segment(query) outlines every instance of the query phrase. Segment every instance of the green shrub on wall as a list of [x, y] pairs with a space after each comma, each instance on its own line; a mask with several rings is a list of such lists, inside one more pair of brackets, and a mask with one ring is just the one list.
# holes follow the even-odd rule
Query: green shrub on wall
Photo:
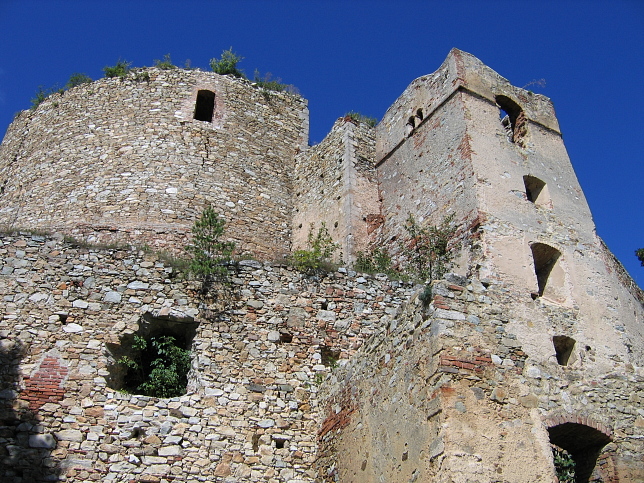
[[131, 62], [128, 62], [124, 60], [119, 59], [114, 66], [107, 66], [102, 69], [106, 77], [111, 78], [118, 77], [122, 79], [125, 78], [130, 69]]
[[223, 235], [225, 230], [225, 222], [214, 210], [209, 204], [201, 214], [200, 218], [196, 220], [192, 228], [193, 239], [191, 244], [185, 248], [192, 256], [189, 266], [189, 270], [202, 281], [204, 293], [213, 281], [226, 280], [228, 272], [227, 266], [231, 259], [235, 246], [234, 242], [227, 242], [220, 239]]
[[246, 78], [245, 74], [236, 67], [244, 58], [234, 53], [231, 46], [230, 49], [222, 52], [221, 59], [214, 58], [210, 60], [210, 66], [212, 71], [221, 75], [231, 75], [238, 78]]
[[90, 83], [93, 81], [90, 77], [83, 73], [73, 73], [65, 85], [65, 89], [70, 89], [77, 86], [84, 84]]
[[294, 267], [301, 272], [309, 274], [313, 274], [330, 269], [331, 258], [336, 250], [340, 248], [339, 244], [334, 243], [325, 223], [323, 222], [315, 235], [313, 223], [311, 224], [307, 240], [307, 249], [301, 249], [294, 252], [292, 257]]
[[422, 227], [416, 221], [414, 216], [410, 213], [404, 227], [408, 235], [401, 247], [407, 261], [407, 269], [413, 273], [417, 278], [424, 282], [441, 279], [446, 272], [453, 258], [452, 252], [449, 246], [450, 242], [454, 237], [457, 229], [452, 223], [455, 216], [451, 215], [444, 218], [439, 226]]

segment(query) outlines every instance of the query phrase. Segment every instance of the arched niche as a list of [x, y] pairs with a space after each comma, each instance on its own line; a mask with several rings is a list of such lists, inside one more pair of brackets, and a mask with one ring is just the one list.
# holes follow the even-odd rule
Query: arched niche
[[577, 422], [578, 418], [569, 418], [575, 421], [559, 422], [548, 427], [548, 431], [551, 444], [566, 451], [571, 456], [574, 463], [573, 470], [576, 483], [587, 483], [591, 481], [597, 481], [594, 475], [597, 461], [605, 445], [611, 442], [611, 434], [601, 430], [601, 425], [596, 424], [597, 427]]

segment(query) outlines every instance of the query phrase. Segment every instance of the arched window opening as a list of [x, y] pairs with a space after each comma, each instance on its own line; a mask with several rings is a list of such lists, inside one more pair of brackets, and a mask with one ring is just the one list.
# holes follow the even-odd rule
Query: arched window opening
[[567, 366], [571, 355], [575, 345], [575, 340], [569, 337], [560, 335], [558, 336], [553, 336], [553, 343], [555, 350], [558, 364], [563, 366]]
[[524, 112], [518, 104], [508, 97], [503, 95], [497, 95], [495, 100], [500, 110], [500, 116], [501, 122], [508, 134], [508, 138], [511, 142], [519, 144], [523, 146], [523, 138], [527, 132], [526, 119]]
[[416, 112], [416, 117], [421, 121], [422, 121], [424, 117], [422, 108], [418, 108]]
[[600, 470], [595, 468], [599, 456], [603, 447], [611, 441], [610, 436], [592, 427], [577, 423], [567, 422], [548, 428], [550, 441], [553, 446], [553, 458], [555, 465], [555, 470], [560, 481], [573, 481], [577, 483], [587, 483], [591, 481], [605, 481], [599, 473]]
[[212, 122], [214, 110], [215, 102], [215, 96], [214, 92], [207, 90], [199, 90], [197, 96], [194, 114], [194, 119], [201, 121]]
[[526, 174], [523, 178], [527, 200], [537, 205], [542, 206], [549, 204], [550, 200], [547, 188], [546, 183], [538, 178]]
[[[538, 284], [538, 295], [543, 296], [549, 281], [551, 274], [561, 255], [561, 253], [555, 248], [543, 243], [534, 243], [531, 247], [533, 257], [535, 272]], [[562, 284], [563, 280], [559, 280], [560, 284]]]

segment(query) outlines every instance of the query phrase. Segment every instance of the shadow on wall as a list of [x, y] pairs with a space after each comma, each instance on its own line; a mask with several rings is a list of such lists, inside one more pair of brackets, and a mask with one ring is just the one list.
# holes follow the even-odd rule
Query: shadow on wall
[[19, 366], [28, 348], [18, 339], [0, 338], [0, 480], [5, 483], [46, 482], [59, 480], [60, 469], [52, 454], [58, 443], [52, 434], [39, 432], [43, 429], [38, 424], [37, 412], [30, 410], [26, 402], [19, 399], [20, 389], [20, 381]]

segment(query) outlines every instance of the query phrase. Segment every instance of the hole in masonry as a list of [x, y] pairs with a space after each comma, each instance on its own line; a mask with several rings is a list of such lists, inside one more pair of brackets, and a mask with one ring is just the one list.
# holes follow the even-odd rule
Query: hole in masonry
[[[601, 478], [597, 473], [595, 466], [604, 446], [611, 441], [610, 436], [592, 427], [577, 423], [568, 422], [547, 428], [553, 452], [553, 460], [558, 481], [564, 482], [587, 483], [591, 481], [615, 481], [611, 478]], [[610, 475], [602, 475], [605, 477]]]
[[576, 341], [569, 337], [560, 335], [558, 336], [553, 336], [553, 344], [556, 352], [556, 356], [558, 364], [564, 366], [568, 365], [568, 362], [573, 350]]
[[186, 393], [187, 377], [191, 364], [191, 348], [198, 324], [192, 317], [181, 317], [170, 315], [156, 317], [149, 311], [140, 319], [138, 332], [125, 334], [120, 337], [119, 344], [107, 343], [107, 349], [112, 363], [108, 365], [108, 386], [114, 389], [136, 394], [162, 398], [176, 397]]
[[285, 332], [281, 332], [280, 335], [280, 342], [283, 343], [291, 343], [293, 339], [293, 335], [289, 333]]
[[340, 351], [327, 346], [321, 346], [320, 349], [321, 359], [321, 363], [326, 366], [331, 368], [336, 367], [340, 356]]
[[194, 115], [194, 119], [199, 121], [212, 122], [214, 110], [215, 102], [215, 96], [214, 92], [207, 90], [199, 90], [197, 96], [195, 107]]
[[539, 296], [543, 296], [551, 274], [561, 255], [561, 252], [555, 248], [549, 245], [541, 243], [534, 243], [531, 247], [533, 257], [535, 272], [537, 279], [539, 292], [538, 293]]

